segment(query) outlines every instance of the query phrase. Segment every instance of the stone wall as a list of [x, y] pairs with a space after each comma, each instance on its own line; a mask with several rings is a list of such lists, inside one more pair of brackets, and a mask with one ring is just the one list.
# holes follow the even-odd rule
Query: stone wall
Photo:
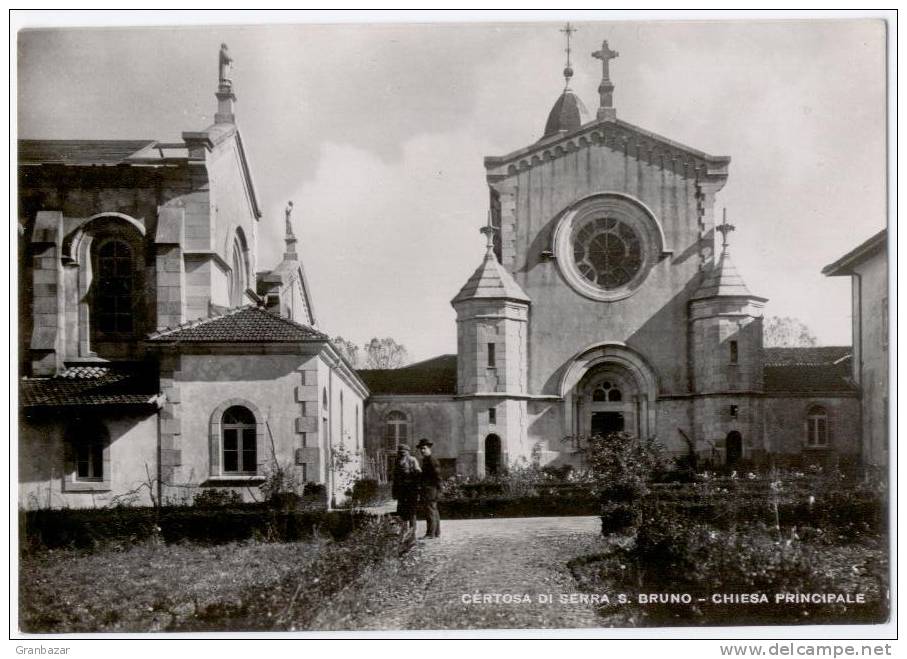
[[[531, 393], [554, 394], [560, 369], [579, 349], [603, 341], [621, 341], [645, 354], [659, 374], [664, 394], [687, 392], [688, 380], [687, 370], [686, 301], [695, 287], [703, 258], [711, 258], [711, 218], [716, 184], [705, 190], [692, 170], [652, 158], [624, 145], [590, 142], [548, 158], [532, 157], [532, 165], [488, 177], [500, 206], [502, 262], [533, 302], [529, 339], [529, 389]], [[565, 282], [555, 261], [545, 258], [542, 253], [552, 249], [553, 233], [563, 212], [572, 203], [586, 196], [607, 191], [628, 194], [646, 205], [658, 220], [665, 235], [665, 248], [674, 254], [655, 263], [643, 285], [628, 298], [606, 304], [585, 298]]]
[[[840, 460], [853, 463], [860, 454], [860, 400], [855, 396], [846, 397], [826, 396], [807, 396], [794, 394], [786, 397], [767, 397], [763, 400], [764, 436], [764, 445], [772, 454], [775, 461], [780, 463], [789, 462], [799, 466], [814, 464], [834, 463]], [[807, 420], [808, 409], [816, 405], [824, 407], [828, 414], [829, 446], [824, 449], [813, 449], [806, 446]]]

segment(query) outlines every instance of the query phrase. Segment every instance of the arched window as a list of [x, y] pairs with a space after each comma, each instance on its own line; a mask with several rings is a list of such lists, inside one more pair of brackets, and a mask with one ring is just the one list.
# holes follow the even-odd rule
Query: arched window
[[232, 406], [223, 413], [221, 426], [222, 436], [222, 462], [224, 474], [254, 474], [257, 470], [257, 428], [254, 414], [248, 409], [241, 406]]
[[101, 244], [97, 252], [97, 276], [93, 309], [93, 324], [100, 335], [125, 335], [132, 334], [134, 329], [134, 263], [133, 250], [127, 242], [115, 238]]
[[593, 402], [618, 402], [622, 401], [622, 396], [621, 391], [610, 382], [606, 381], [593, 391], [592, 398]]
[[339, 399], [340, 407], [340, 442], [342, 446], [344, 444], [345, 434], [344, 411], [344, 404], [343, 393], [341, 390]]
[[826, 409], [821, 406], [812, 406], [808, 411], [807, 417], [806, 436], [806, 443], [807, 447], [826, 447], [828, 444], [828, 415]]
[[231, 305], [236, 306], [242, 304], [244, 294], [248, 286], [248, 265], [245, 246], [242, 234], [238, 232], [233, 244], [230, 264], [231, 268], [230, 293]]
[[407, 443], [409, 435], [409, 424], [406, 415], [399, 411], [393, 411], [387, 414], [385, 422], [385, 440], [384, 444], [385, 450], [391, 451], [395, 451], [398, 445]]

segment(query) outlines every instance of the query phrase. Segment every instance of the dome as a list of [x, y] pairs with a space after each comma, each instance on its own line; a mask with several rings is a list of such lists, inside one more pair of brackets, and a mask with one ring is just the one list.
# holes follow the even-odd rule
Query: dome
[[568, 88], [559, 97], [548, 116], [543, 139], [556, 134], [571, 132], [579, 128], [583, 123], [588, 112], [581, 100], [573, 91]]

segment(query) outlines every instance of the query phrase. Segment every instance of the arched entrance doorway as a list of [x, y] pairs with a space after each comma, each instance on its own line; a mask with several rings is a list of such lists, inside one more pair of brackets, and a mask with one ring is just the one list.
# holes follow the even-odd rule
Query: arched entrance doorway
[[641, 397], [638, 384], [632, 374], [620, 364], [604, 363], [589, 371], [576, 387], [574, 398], [577, 437], [603, 436], [617, 432], [624, 432], [634, 436], [640, 436], [640, 405]]
[[495, 475], [501, 473], [502, 469], [502, 461], [501, 440], [499, 436], [495, 434], [489, 434], [485, 439], [484, 447], [485, 457], [485, 471], [486, 475]]
[[655, 414], [654, 403], [658, 394], [657, 380], [654, 372], [640, 355], [625, 345], [618, 343], [604, 343], [582, 350], [567, 364], [560, 381], [560, 393], [564, 400], [564, 430], [566, 435], [578, 438], [613, 432], [625, 432], [636, 437], [649, 438], [655, 429]]
[[726, 466], [734, 466], [743, 458], [743, 444], [741, 434], [737, 431], [731, 431], [727, 436], [725, 442]]

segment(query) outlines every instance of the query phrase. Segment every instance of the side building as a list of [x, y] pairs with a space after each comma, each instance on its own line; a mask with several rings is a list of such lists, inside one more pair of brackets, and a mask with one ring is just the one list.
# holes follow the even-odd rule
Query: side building
[[243, 140], [234, 118], [235, 95], [222, 49], [215, 122], [202, 131], [182, 133], [182, 142], [165, 143], [153, 140], [20, 140], [18, 147], [20, 330], [19, 502], [22, 507], [87, 507], [158, 502], [189, 502], [205, 488], [230, 488], [248, 499], [262, 498], [262, 487], [279, 467], [293, 481], [323, 483], [334, 499], [342, 497], [348, 480], [337, 468], [337, 454], [349, 454], [343, 471], [358, 470], [367, 387], [318, 328], [288, 209], [284, 218], [285, 254], [276, 268], [258, 272], [257, 254], [262, 215]]
[[864, 464], [878, 468], [887, 469], [889, 462], [889, 313], [887, 235], [887, 228], [873, 236], [822, 270], [826, 276], [850, 276], [852, 283], [853, 358], [851, 362], [853, 379], [859, 388], [861, 397], [860, 421], [861, 427], [861, 453]]

